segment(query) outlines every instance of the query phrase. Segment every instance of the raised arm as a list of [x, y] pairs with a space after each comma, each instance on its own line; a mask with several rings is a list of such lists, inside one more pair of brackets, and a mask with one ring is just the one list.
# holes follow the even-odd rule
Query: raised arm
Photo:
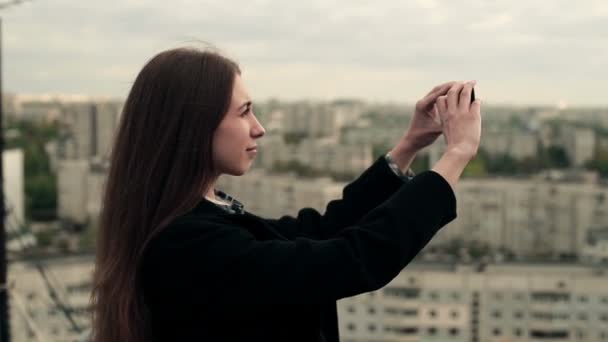
[[152, 244], [146, 262], [145, 274], [149, 277], [146, 281], [157, 284], [159, 291], [170, 294], [186, 291], [201, 305], [219, 305], [223, 307], [323, 302], [347, 297], [381, 288], [393, 279], [429, 241], [440, 228], [456, 217], [456, 200], [448, 183], [439, 174], [428, 170], [402, 186], [387, 200], [367, 214], [356, 223], [341, 230], [336, 236], [326, 240], [318, 240], [301, 237], [289, 241], [279, 240], [258, 241], [245, 229], [218, 218], [213, 221], [209, 218], [193, 219], [170, 226], [156, 242]]
[[[277, 219], [266, 219], [269, 224], [273, 225], [286, 236], [293, 238], [300, 236], [321, 239], [332, 237], [345, 227], [354, 224], [370, 211], [385, 201], [405, 183], [394, 175], [388, 167], [386, 162], [382, 156], [356, 180], [345, 187], [342, 198], [330, 201], [323, 215], [313, 208], [302, 208], [295, 217], [287, 215]], [[447, 94], [453, 86], [460, 83], [452, 81], [436, 86], [420, 100], [416, 103], [413, 115], [408, 128], [395, 146], [389, 151], [390, 155], [402, 173], [406, 173], [419, 150], [433, 143], [442, 133], [443, 128], [436, 103], [438, 98]], [[440, 171], [443, 177], [445, 173], [440, 167]]]
[[365, 215], [388, 199], [392, 195], [404, 184], [404, 180], [400, 178], [390, 169], [383, 155], [379, 158], [354, 181], [345, 186], [342, 192], [342, 198], [333, 200], [329, 202], [323, 215], [313, 208], [304, 208], [299, 211], [296, 217], [285, 215], [278, 219], [265, 219], [269, 224], [273, 225], [286, 236], [291, 238], [300, 237], [306, 237], [318, 239], [325, 239], [333, 236], [343, 229], [357, 222]]

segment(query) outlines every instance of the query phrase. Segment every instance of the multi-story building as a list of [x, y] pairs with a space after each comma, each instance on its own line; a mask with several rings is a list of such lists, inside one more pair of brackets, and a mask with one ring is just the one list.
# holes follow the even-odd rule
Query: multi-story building
[[594, 227], [588, 231], [587, 236], [586, 243], [582, 250], [581, 255], [581, 259], [588, 263], [597, 264], [608, 264], [608, 226], [604, 226], [600, 227]]
[[[9, 119], [18, 119], [18, 115], [16, 107], [16, 96], [12, 94], [3, 93], [2, 96], [2, 102], [3, 120], [5, 121]], [[5, 124], [5, 122], [2, 123]]]
[[573, 127], [564, 127], [566, 131], [564, 135], [564, 146], [568, 157], [572, 165], [579, 167], [593, 158], [596, 148], [596, 143], [595, 132], [590, 128]]
[[65, 126], [65, 137], [60, 143], [61, 159], [88, 159], [95, 156], [107, 158], [113, 142], [113, 138], [118, 122], [120, 107], [119, 102], [76, 102], [74, 103], [66, 104], [63, 111], [62, 120]]
[[[14, 238], [8, 240], [6, 244], [7, 251], [18, 251], [27, 246], [35, 243], [33, 236], [22, 232], [25, 216], [25, 199], [24, 176], [24, 151], [21, 149], [9, 149], [2, 152], [3, 185], [4, 203], [6, 213], [4, 219], [4, 225], [9, 237], [13, 236]], [[23, 243], [15, 240], [22, 239]]]
[[84, 160], [60, 160], [57, 174], [58, 194], [58, 217], [76, 229], [82, 229], [86, 225], [93, 223], [98, 217], [101, 206], [103, 186], [106, 178], [109, 165], [107, 161], [103, 161], [96, 158], [90, 161]]
[[429, 264], [414, 262], [408, 266], [386, 286], [380, 290], [340, 300], [338, 304], [341, 340], [349, 342], [368, 341], [391, 341], [395, 342], [442, 341], [482, 342], [489, 341], [531, 342], [538, 341], [608, 341], [608, 289], [605, 285], [608, 280], [608, 269], [598, 269], [579, 265], [553, 264], [499, 264], [483, 266]]
[[495, 248], [505, 247], [520, 257], [528, 257], [545, 256], [558, 257], [579, 255], [587, 242], [587, 232], [589, 228], [608, 224], [608, 212], [605, 200], [608, 196], [608, 189], [595, 183], [568, 183], [533, 178], [529, 179], [462, 179], [457, 190], [458, 206], [458, 217], [440, 231], [435, 243], [441, 243], [456, 239], [484, 242]]
[[283, 215], [297, 215], [299, 209], [310, 207], [324, 213], [327, 205], [331, 200], [341, 198], [345, 183], [334, 182], [328, 177], [317, 178], [306, 180], [297, 178], [294, 174], [269, 175], [265, 170], [251, 170], [246, 177], [240, 177], [224, 175], [219, 180], [216, 188], [226, 192], [236, 198], [244, 204], [246, 210], [262, 217], [277, 218]]
[[16, 101], [16, 116], [20, 119], [29, 121], [48, 122], [58, 120], [61, 115], [62, 109], [62, 104], [59, 99], [43, 98], [32, 98], [30, 99], [18, 97]]
[[311, 169], [330, 172], [354, 174], [358, 174], [366, 169], [373, 163], [372, 156], [372, 146], [369, 144], [339, 144], [335, 137], [315, 138], [304, 139], [297, 144], [286, 144], [281, 136], [275, 134], [263, 137], [259, 142], [260, 152], [255, 163], [263, 168], [271, 170], [276, 163], [282, 163], [297, 162]]
[[482, 143], [480, 147], [484, 149], [489, 154], [493, 156], [502, 155], [508, 155], [516, 159], [523, 159], [537, 156], [539, 140], [537, 133], [532, 131], [494, 130], [490, 129], [482, 132]]
[[[557, 341], [608, 341], [608, 269], [574, 264], [555, 263], [529, 264], [525, 263], [476, 265], [426, 263], [414, 261], [386, 286], [376, 291], [338, 300], [339, 326], [342, 341], [391, 341], [395, 342], [434, 341], [508, 341], [512, 342]], [[11, 300], [11, 323], [13, 340], [85, 341], [90, 329], [90, 308], [89, 303], [93, 264], [93, 255], [15, 262], [9, 265], [9, 292]]]
[[317, 137], [336, 136], [340, 128], [339, 124], [342, 117], [330, 106], [325, 104], [296, 103], [286, 106], [282, 111], [282, 129], [284, 133], [305, 133], [312, 137]]

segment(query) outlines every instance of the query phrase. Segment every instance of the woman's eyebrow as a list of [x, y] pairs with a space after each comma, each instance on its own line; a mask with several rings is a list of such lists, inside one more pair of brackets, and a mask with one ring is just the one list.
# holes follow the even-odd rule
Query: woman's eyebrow
[[236, 109], [239, 110], [247, 106], [250, 106], [252, 103], [252, 101], [250, 100], [244, 103]]

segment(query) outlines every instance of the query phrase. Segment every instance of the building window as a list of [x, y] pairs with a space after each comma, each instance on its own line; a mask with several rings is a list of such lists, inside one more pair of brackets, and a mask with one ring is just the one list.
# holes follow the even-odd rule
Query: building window
[[494, 336], [499, 336], [501, 335], [501, 331], [500, 328], [494, 328], [493, 331]]
[[438, 293], [436, 292], [431, 292], [430, 294], [430, 298], [433, 300], [437, 300], [439, 297]]
[[579, 320], [584, 321], [588, 320], [586, 319], [588, 318], [586, 313], [580, 313], [578, 317], [579, 317]]
[[515, 330], [514, 328], [514, 335], [518, 337], [521, 337], [522, 335], [522, 330], [520, 328], [516, 328]]
[[518, 319], [524, 318], [523, 317], [523, 313], [524, 312], [518, 311], [514, 313], [514, 317]]
[[393, 287], [388, 287], [383, 289], [383, 292], [385, 296], [392, 297], [398, 297], [410, 299], [418, 298], [420, 295], [420, 289], [416, 288]]
[[452, 311], [451, 313], [451, 317], [455, 319], [458, 318], [459, 314], [458, 311]]
[[434, 310], [430, 310], [429, 312], [429, 316], [435, 318], [437, 316], [437, 312]]
[[581, 303], [586, 303], [588, 300], [587, 296], [581, 296], [580, 295], [579, 300]]
[[356, 328], [355, 324], [351, 323], [349, 323], [348, 326], [348, 330], [353, 331], [357, 330], [356, 329]]
[[460, 298], [460, 294], [456, 292], [453, 292], [452, 295], [452, 299], [457, 300], [461, 299]]
[[438, 330], [434, 327], [430, 327], [428, 330], [428, 334], [431, 335], [436, 335], [437, 331]]
[[494, 294], [494, 298], [497, 300], [502, 300], [503, 297], [501, 293], [497, 292], [495, 293]]
[[355, 307], [353, 306], [348, 306], [347, 310], [348, 310], [349, 313], [354, 313], [355, 311]]
[[376, 330], [376, 325], [374, 324], [369, 324], [368, 329], [371, 332], [375, 332]]
[[502, 314], [500, 311], [496, 310], [494, 311], [493, 312], [493, 317], [497, 318], [501, 318]]
[[608, 314], [601, 314], [600, 316], [600, 320], [602, 321], [606, 321], [604, 322], [608, 321]]
[[459, 329], [457, 328], [451, 328], [449, 331], [450, 335], [453, 336], [458, 336], [459, 334]]
[[375, 308], [371, 307], [368, 308], [368, 313], [373, 315], [373, 314], [377, 313], [376, 312]]

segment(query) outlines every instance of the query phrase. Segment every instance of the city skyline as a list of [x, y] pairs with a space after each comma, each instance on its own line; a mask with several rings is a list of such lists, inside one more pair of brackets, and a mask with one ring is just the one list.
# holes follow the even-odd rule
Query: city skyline
[[146, 61], [161, 50], [186, 45], [204, 46], [201, 41], [208, 41], [241, 64], [244, 80], [254, 99], [263, 101], [269, 98], [327, 100], [339, 98], [354, 98], [370, 101], [412, 103], [426, 94], [434, 85], [449, 80], [477, 79], [479, 96], [487, 104], [593, 107], [607, 107], [602, 81], [608, 77], [605, 65], [608, 49], [605, 38], [608, 33], [608, 3], [596, 0], [577, 2], [537, 0], [524, 3], [512, 3], [502, 0], [489, 3], [477, 0], [454, 2], [426, 0], [408, 2], [386, 1], [381, 6], [343, 1], [300, 3], [284, 3], [276, 1], [251, 1], [244, 3], [210, 1], [148, 2], [85, 3], [58, 0], [27, 2], [20, 6], [3, 11], [4, 89], [9, 92], [31, 94], [83, 94], [124, 99], [136, 74]]

